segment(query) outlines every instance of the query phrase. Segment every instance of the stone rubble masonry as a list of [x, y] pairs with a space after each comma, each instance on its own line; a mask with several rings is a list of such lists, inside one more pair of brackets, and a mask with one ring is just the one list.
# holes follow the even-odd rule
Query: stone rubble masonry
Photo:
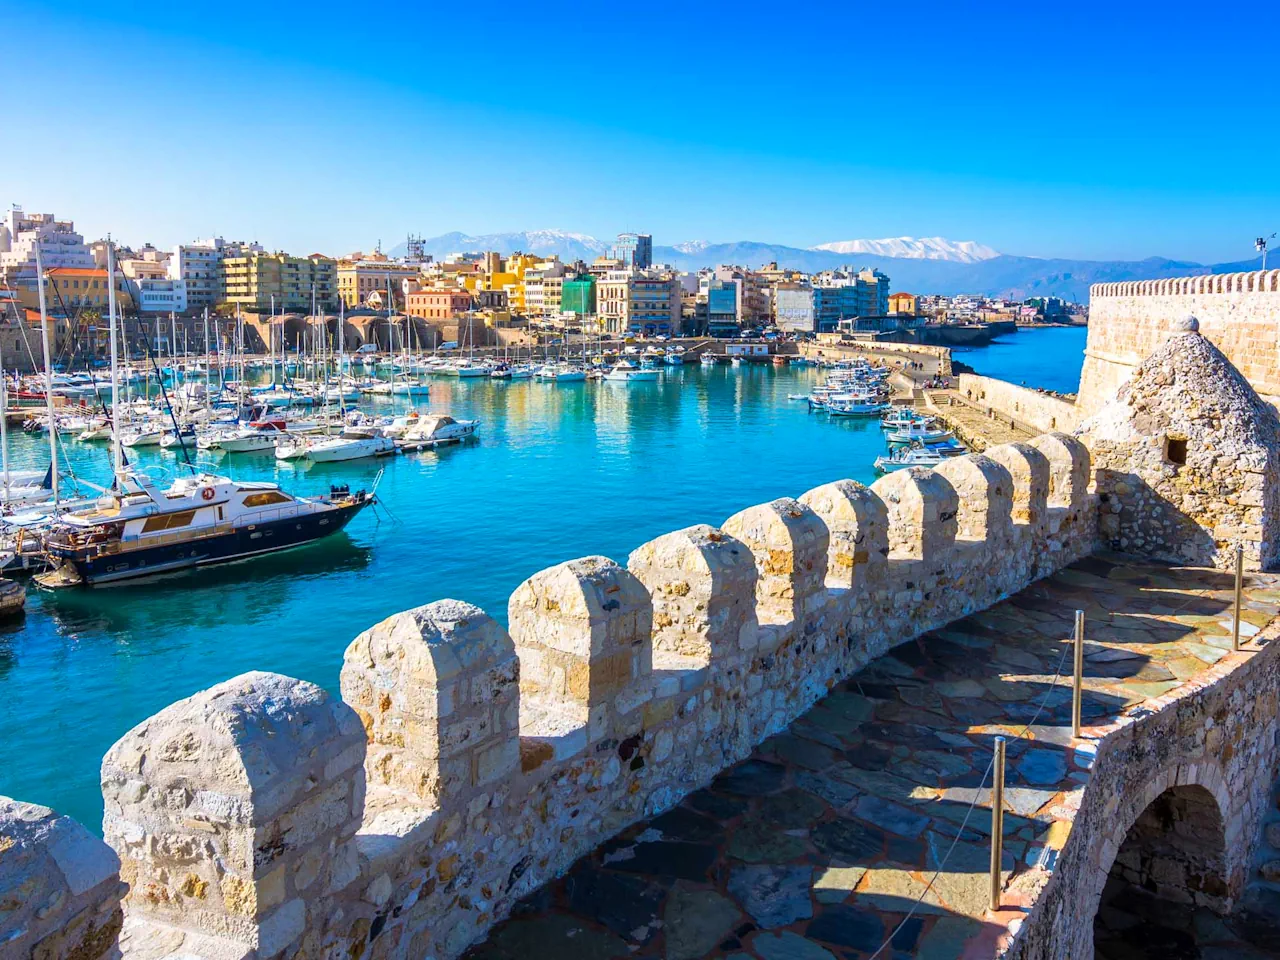
[[[669, 809], [807, 711], [837, 683], [898, 644], [994, 604], [1093, 550], [1097, 540], [1088, 451], [1077, 439], [1059, 433], [960, 459], [937, 471], [915, 468], [886, 476], [869, 488], [846, 479], [738, 512], [719, 528], [701, 524], [638, 546], [625, 567], [601, 556], [561, 564], [530, 577], [509, 599], [509, 632], [475, 606], [447, 599], [392, 616], [355, 638], [343, 659], [340, 702], [310, 684], [271, 674], [248, 673], [174, 705], [127, 733], [104, 760], [105, 832], [129, 888], [123, 949], [131, 957], [269, 958], [274, 956], [455, 959], [527, 895], [629, 824]], [[71, 919], [60, 905], [47, 918], [51, 927]], [[0, 912], [0, 941], [11, 926]]]
[[1080, 426], [1079, 435], [1091, 450], [1101, 511], [1101, 538], [1114, 549], [1183, 564], [1233, 569], [1235, 544], [1243, 543], [1247, 568], [1269, 567], [1280, 561], [1280, 419], [1210, 340], [1196, 331], [1198, 320], [1182, 321], [1188, 329], [1171, 336], [1138, 366], [1110, 404]]
[[114, 947], [123, 922], [121, 902], [127, 888], [120, 880], [120, 862], [113, 850], [74, 820], [57, 814], [49, 808], [0, 797], [0, 957], [34, 957], [40, 960], [90, 960], [105, 955]]
[[1268, 404], [1280, 404], [1280, 331], [1276, 328], [1280, 311], [1280, 270], [1146, 281], [1095, 284], [1091, 287], [1088, 334], [1078, 402], [1084, 416], [1092, 415], [1108, 402], [1143, 359], [1159, 348], [1181, 317], [1191, 314], [1199, 318], [1202, 333], [1215, 343]]
[[[1077, 757], [1094, 752], [1090, 779], [1054, 869], [1033, 869], [1020, 877], [1016, 889], [1006, 890], [1006, 901], [1013, 910], [1028, 910], [1003, 955], [1007, 960], [1052, 960], [1093, 957], [1094, 918], [1107, 877], [1127, 837], [1151, 804], [1171, 789], [1215, 814], [1202, 824], [1186, 819], [1172, 825], [1176, 836], [1195, 839], [1198, 825], [1222, 840], [1222, 863], [1198, 876], [1192, 890], [1178, 889], [1177, 874], [1163, 878], [1172, 885], [1160, 892], [1216, 910], [1238, 903], [1249, 879], [1251, 865], [1260, 843], [1260, 825], [1268, 815], [1270, 786], [1280, 766], [1276, 699], [1280, 694], [1280, 632], [1272, 626], [1268, 643], [1259, 650], [1227, 655], [1203, 675], [1114, 719], [1110, 724], [1091, 728], [1085, 742], [1077, 746]], [[1183, 842], [1183, 851], [1194, 851], [1196, 844]]]

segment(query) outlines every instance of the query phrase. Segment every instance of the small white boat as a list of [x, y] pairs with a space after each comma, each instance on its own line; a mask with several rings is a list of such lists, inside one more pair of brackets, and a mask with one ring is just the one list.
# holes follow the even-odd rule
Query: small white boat
[[130, 429], [121, 434], [120, 441], [121, 445], [128, 448], [151, 446], [158, 446], [163, 438], [165, 431], [161, 428], [157, 428], [150, 426], [143, 426]]
[[885, 473], [914, 466], [920, 466], [931, 467], [939, 465], [946, 461], [949, 455], [936, 451], [931, 451], [922, 446], [914, 446], [888, 455], [878, 457], [874, 463], [875, 469], [880, 472]]
[[699, 361], [701, 366], [708, 367], [716, 366], [717, 362], [715, 355], [709, 352], [704, 351], [701, 355]]
[[645, 368], [638, 367], [629, 360], [623, 359], [603, 374], [602, 380], [613, 382], [623, 382], [627, 383], [655, 381], [659, 378], [657, 369]]
[[276, 447], [276, 459], [289, 460], [302, 458], [315, 462], [340, 462], [384, 455], [394, 453], [396, 448], [394, 441], [384, 436], [345, 432], [337, 437], [299, 440], [294, 443], [282, 442]]
[[875, 398], [863, 397], [858, 398], [831, 400], [826, 403], [825, 408], [831, 416], [870, 416], [882, 414], [889, 406]]
[[418, 424], [407, 431], [397, 443], [399, 449], [410, 450], [422, 449], [449, 443], [456, 443], [475, 434], [480, 424], [481, 420], [457, 420], [450, 416], [441, 414], [431, 414], [421, 418]]
[[953, 431], [940, 426], [935, 421], [927, 421], [914, 423], [899, 427], [887, 433], [885, 438], [891, 443], [910, 443], [916, 441], [927, 443], [935, 443], [953, 438]]
[[393, 384], [391, 392], [394, 396], [426, 397], [429, 393], [429, 385], [425, 383], [413, 381], [398, 381]]

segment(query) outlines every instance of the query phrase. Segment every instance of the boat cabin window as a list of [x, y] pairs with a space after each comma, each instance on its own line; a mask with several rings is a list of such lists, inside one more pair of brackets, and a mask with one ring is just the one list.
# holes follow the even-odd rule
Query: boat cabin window
[[192, 510], [149, 517], [145, 520], [141, 533], [149, 533], [188, 526], [192, 521], [196, 511]]
[[291, 497], [278, 491], [268, 491], [264, 492], [251, 494], [245, 497], [243, 501], [244, 506], [249, 507], [258, 507], [273, 504], [291, 502]]

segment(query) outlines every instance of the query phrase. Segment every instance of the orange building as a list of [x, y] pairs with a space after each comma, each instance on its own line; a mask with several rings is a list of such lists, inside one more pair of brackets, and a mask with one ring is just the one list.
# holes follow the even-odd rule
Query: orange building
[[[105, 312], [108, 307], [109, 290], [106, 269], [59, 267], [46, 270], [49, 283], [46, 292], [47, 309], [52, 313], [61, 313], [80, 307], [93, 307]], [[117, 305], [119, 309], [132, 308], [133, 302], [122, 277], [117, 277]]]
[[411, 316], [430, 320], [450, 319], [473, 309], [473, 297], [470, 291], [463, 289], [452, 289], [428, 288], [407, 294], [406, 312]]

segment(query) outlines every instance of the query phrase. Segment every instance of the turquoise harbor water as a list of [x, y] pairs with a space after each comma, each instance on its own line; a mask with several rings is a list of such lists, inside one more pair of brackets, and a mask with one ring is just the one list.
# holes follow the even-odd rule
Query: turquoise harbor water
[[1084, 326], [1023, 330], [1013, 336], [1004, 337], [985, 347], [953, 350], [953, 359], [974, 367], [977, 373], [1018, 384], [1066, 393], [1075, 393], [1079, 386], [1087, 331]]
[[[102, 815], [97, 771], [104, 751], [126, 730], [172, 702], [246, 670], [269, 670], [311, 680], [335, 691], [343, 652], [354, 635], [394, 612], [445, 597], [470, 601], [504, 622], [508, 595], [523, 579], [550, 564], [597, 553], [624, 563], [630, 551], [649, 538], [698, 522], [718, 523], [743, 507], [845, 477], [871, 483], [873, 460], [885, 447], [875, 420], [829, 418], [788, 399], [824, 376], [817, 371], [692, 366], [666, 369], [657, 384], [555, 384], [435, 379], [426, 408], [484, 420], [479, 439], [461, 446], [379, 460], [300, 468], [257, 455], [196, 462], [243, 479], [274, 479], [293, 493], [324, 492], [332, 482], [368, 486], [383, 467], [379, 512], [366, 511], [343, 533], [308, 548], [147, 583], [51, 593], [30, 587], [26, 615], [0, 625], [0, 794], [52, 806], [96, 829]], [[1078, 376], [1083, 337], [1078, 330], [1020, 333], [1013, 343], [963, 355], [978, 371], [1030, 382], [1032, 363], [1054, 390]], [[107, 447], [65, 443], [76, 473], [101, 483], [109, 474]], [[11, 437], [15, 465], [47, 463], [45, 439]], [[174, 476], [179, 458], [150, 449], [137, 459], [155, 475]]]

